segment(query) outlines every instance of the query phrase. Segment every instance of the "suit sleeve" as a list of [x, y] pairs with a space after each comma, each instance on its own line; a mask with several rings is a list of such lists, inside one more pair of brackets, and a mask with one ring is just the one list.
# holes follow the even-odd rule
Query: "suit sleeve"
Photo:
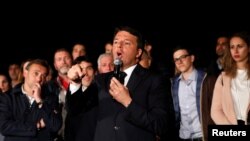
[[38, 122], [42, 119], [44, 120], [45, 124], [45, 128], [51, 132], [55, 132], [59, 130], [62, 124], [62, 121], [60, 113], [57, 113], [56, 107], [57, 107], [58, 100], [55, 99], [51, 97], [47, 97], [44, 101], [42, 108], [39, 108], [37, 104], [34, 102], [31, 107], [27, 108], [27, 107], [23, 105], [21, 101], [22, 97], [14, 96], [14, 94], [9, 94], [11, 95], [6, 95], [2, 97], [1, 96], [0, 113], [0, 129], [3, 135], [10, 136], [27, 136], [29, 137], [36, 136], [39, 131], [36, 126]]
[[12, 103], [10, 98], [7, 94], [5, 95], [1, 95], [0, 98], [0, 133], [1, 131], [3, 135], [24, 136], [35, 136], [37, 131], [36, 126], [37, 116], [35, 116], [30, 114], [29, 115], [30, 111], [26, 110], [23, 116], [24, 117], [20, 119], [16, 119], [13, 115], [12, 111], [13, 111], [12, 107]]
[[222, 94], [223, 92], [222, 87], [223, 89], [223, 84], [222, 75], [220, 75], [217, 79], [217, 81], [216, 81], [213, 93], [213, 95], [211, 109], [211, 117], [215, 123], [216, 124], [230, 124], [230, 123], [227, 119], [223, 111], [222, 106]]
[[56, 95], [50, 94], [45, 100], [42, 107], [40, 108], [38, 108], [38, 105], [36, 105], [37, 111], [38, 109], [39, 119], [43, 119], [46, 125], [46, 128], [48, 128], [50, 132], [58, 132], [62, 125], [62, 117], [60, 112], [59, 107], [58, 97]]
[[89, 110], [97, 105], [98, 101], [98, 93], [96, 85], [93, 82], [83, 93], [82, 89], [78, 89], [77, 91], [72, 94], [71, 93], [70, 91], [67, 92], [66, 97], [66, 105], [67, 111], [70, 116], [76, 116], [88, 111]]

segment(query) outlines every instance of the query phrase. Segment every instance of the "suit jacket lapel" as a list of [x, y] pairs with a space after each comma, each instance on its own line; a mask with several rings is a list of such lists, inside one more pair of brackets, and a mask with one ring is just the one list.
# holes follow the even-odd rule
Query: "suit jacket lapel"
[[112, 77], [113, 77], [113, 71], [108, 73], [104, 75], [101, 76], [104, 78], [104, 82], [101, 84], [104, 84], [106, 88], [104, 89], [108, 92], [106, 93], [109, 93], [110, 82]]
[[132, 73], [127, 84], [127, 89], [128, 87], [129, 91], [133, 92], [141, 81], [143, 80], [141, 79], [145, 77], [144, 75], [146, 74], [145, 71], [146, 73], [145, 69], [144, 69], [138, 64]]

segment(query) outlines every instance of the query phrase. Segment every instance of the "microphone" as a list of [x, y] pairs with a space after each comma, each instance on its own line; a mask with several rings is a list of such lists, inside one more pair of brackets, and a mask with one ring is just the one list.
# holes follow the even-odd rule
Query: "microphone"
[[120, 58], [116, 58], [114, 61], [114, 74], [113, 74], [115, 78], [119, 80], [120, 81], [121, 70], [122, 62]]

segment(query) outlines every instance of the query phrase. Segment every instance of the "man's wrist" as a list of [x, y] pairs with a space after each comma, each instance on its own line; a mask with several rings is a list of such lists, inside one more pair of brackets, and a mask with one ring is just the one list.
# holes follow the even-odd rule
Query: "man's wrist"
[[129, 99], [124, 105], [126, 108], [131, 104], [132, 100], [133, 99]]

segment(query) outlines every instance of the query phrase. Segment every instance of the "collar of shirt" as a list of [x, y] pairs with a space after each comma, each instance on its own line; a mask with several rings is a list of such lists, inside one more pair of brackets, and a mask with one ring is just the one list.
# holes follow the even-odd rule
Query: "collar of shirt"
[[24, 85], [22, 85], [21, 89], [23, 94], [26, 95], [26, 96], [28, 99], [31, 106], [35, 100], [33, 97], [29, 96], [25, 90], [24, 89]]
[[88, 87], [82, 85], [82, 91], [84, 92]]
[[59, 75], [57, 81], [60, 86], [66, 90], [67, 90], [69, 86], [69, 82], [66, 81], [60, 76]]
[[188, 79], [186, 80], [183, 79], [183, 75], [181, 74], [178, 79], [178, 80], [182, 80], [183, 81], [188, 85], [190, 85], [192, 81], [196, 81], [197, 79], [197, 74], [198, 76], [197, 72], [198, 73], [196, 69], [193, 69], [193, 70], [190, 75]]
[[126, 86], [131, 75], [133, 71], [137, 65], [137, 64], [134, 65], [124, 70], [125, 73], [127, 74], [124, 80], [124, 86]]
[[216, 62], [219, 69], [220, 71], [222, 68], [222, 66], [220, 62], [219, 57]]
[[73, 94], [80, 88], [81, 87], [82, 89], [82, 92], [84, 92], [88, 87], [82, 85], [82, 88], [81, 86], [81, 85], [82, 84], [72, 84], [72, 82], [69, 86], [70, 93]]

